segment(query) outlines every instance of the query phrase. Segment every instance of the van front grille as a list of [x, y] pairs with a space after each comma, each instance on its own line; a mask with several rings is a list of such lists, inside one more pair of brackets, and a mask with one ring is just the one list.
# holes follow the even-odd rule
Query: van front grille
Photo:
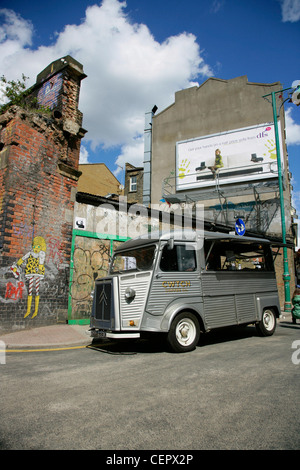
[[95, 289], [96, 301], [95, 318], [98, 320], [107, 321], [111, 321], [111, 310], [112, 288], [112, 280], [108, 280], [102, 282], [96, 283]]

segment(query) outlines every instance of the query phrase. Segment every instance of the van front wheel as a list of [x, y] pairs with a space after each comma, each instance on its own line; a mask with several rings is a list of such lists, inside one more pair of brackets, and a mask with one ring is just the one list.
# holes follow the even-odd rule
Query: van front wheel
[[256, 326], [258, 333], [262, 336], [271, 336], [275, 332], [276, 326], [276, 317], [275, 313], [273, 309], [268, 308], [264, 310], [261, 321], [260, 322], [256, 324]]
[[171, 325], [167, 338], [168, 343], [174, 352], [186, 352], [194, 350], [199, 340], [200, 334], [200, 330], [199, 323], [196, 317], [191, 313], [187, 312], [183, 312], [176, 316]]

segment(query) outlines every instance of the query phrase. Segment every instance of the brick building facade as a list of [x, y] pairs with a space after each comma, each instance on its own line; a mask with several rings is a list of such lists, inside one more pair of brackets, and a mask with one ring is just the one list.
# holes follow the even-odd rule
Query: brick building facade
[[81, 137], [87, 132], [82, 127], [82, 114], [78, 109], [78, 105], [81, 80], [86, 76], [81, 65], [69, 55], [52, 63], [38, 75], [36, 83], [30, 90], [29, 98], [34, 97], [38, 106], [48, 113], [40, 113], [39, 109], [25, 109], [12, 105], [0, 118], [0, 331], [5, 331], [66, 321], [67, 317], [73, 214], [77, 182], [80, 175], [78, 169]]
[[126, 163], [125, 170], [125, 182], [124, 193], [127, 198], [127, 202], [131, 204], [142, 204], [143, 200], [143, 185], [144, 167], [136, 167], [130, 164], [131, 163]]

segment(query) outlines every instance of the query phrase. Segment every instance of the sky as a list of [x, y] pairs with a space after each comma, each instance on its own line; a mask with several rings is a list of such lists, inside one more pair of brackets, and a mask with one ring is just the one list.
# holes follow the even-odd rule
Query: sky
[[[26, 83], [28, 87], [34, 84], [38, 73], [53, 61], [69, 54], [81, 63], [87, 76], [81, 83], [79, 108], [83, 114], [83, 126], [88, 132], [82, 141], [80, 163], [105, 163], [123, 184], [125, 162], [138, 166], [143, 166], [143, 145], [144, 115], [156, 105], [159, 112], [174, 102], [176, 91], [201, 84], [210, 77], [229, 79], [246, 75], [249, 82], [268, 83], [280, 82], [284, 88], [290, 88], [300, 80], [299, 54], [300, 34], [300, 0], [154, 0], [105, 0], [101, 2], [80, 0], [48, 1], [0, 0], [0, 76], [4, 75], [9, 80], [17, 80], [23, 74], [29, 78]], [[293, 204], [300, 217], [300, 106], [285, 102], [286, 132], [290, 170], [293, 176]]]

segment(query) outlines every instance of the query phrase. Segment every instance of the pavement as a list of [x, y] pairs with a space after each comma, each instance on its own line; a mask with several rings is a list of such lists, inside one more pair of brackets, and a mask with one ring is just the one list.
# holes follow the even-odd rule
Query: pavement
[[89, 325], [54, 324], [49, 326], [39, 327], [0, 334], [0, 348], [2, 350], [4, 346], [7, 351], [11, 350], [48, 349], [79, 347], [84, 347], [92, 344], [92, 339], [89, 332]]
[[[92, 344], [93, 338], [91, 338], [89, 331], [89, 325], [56, 324], [49, 326], [39, 327], [0, 334], [0, 350], [4, 348], [8, 351], [11, 350], [28, 350], [51, 349], [85, 347]], [[292, 322], [291, 314], [283, 312], [281, 316], [278, 320], [278, 323], [283, 322]], [[300, 323], [299, 319], [296, 323]]]

